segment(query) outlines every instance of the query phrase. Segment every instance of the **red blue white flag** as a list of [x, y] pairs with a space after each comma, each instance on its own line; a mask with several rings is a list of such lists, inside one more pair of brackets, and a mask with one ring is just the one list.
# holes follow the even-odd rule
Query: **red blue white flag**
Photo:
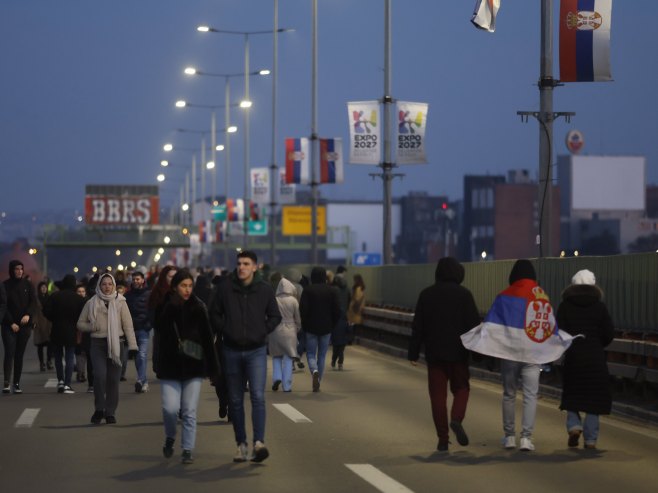
[[285, 142], [286, 162], [285, 168], [286, 172], [286, 183], [305, 184], [310, 184], [309, 173], [309, 162], [310, 158], [309, 153], [309, 138], [287, 138]]
[[241, 199], [227, 199], [226, 207], [227, 219], [225, 219], [229, 222], [236, 222], [244, 220], [244, 201]]
[[608, 81], [612, 80], [610, 66], [610, 39], [612, 0], [561, 0], [560, 17], [560, 82], [577, 82]]
[[500, 7], [500, 0], [477, 0], [471, 22], [478, 28], [491, 32], [495, 32], [495, 22], [497, 13]]
[[514, 284], [499, 294], [494, 301], [482, 324], [479, 325], [461, 336], [463, 344], [467, 349], [483, 354], [509, 360], [535, 364], [545, 364], [555, 361], [568, 349], [574, 337], [567, 333], [558, 329], [555, 318], [555, 314], [548, 296], [536, 282], [529, 280], [523, 280]]
[[320, 139], [320, 183], [343, 183], [343, 160], [342, 139], [338, 138], [333, 138], [329, 139]]

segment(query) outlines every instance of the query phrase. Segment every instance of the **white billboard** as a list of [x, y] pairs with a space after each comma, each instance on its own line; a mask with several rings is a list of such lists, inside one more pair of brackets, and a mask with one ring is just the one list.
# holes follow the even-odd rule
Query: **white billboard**
[[645, 157], [637, 156], [571, 156], [571, 210], [645, 210], [645, 181], [646, 163]]

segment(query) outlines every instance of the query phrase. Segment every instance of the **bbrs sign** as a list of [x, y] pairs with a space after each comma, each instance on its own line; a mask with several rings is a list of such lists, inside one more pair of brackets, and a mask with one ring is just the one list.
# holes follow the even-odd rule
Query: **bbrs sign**
[[127, 225], [136, 224], [141, 225], [158, 224], [159, 220], [158, 214], [159, 206], [158, 190], [157, 186], [118, 186], [89, 185], [86, 187], [85, 208], [86, 224], [109, 225]]

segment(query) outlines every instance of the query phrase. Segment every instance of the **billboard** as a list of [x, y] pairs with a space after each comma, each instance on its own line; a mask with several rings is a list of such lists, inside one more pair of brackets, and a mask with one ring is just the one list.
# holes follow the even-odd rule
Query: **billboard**
[[159, 204], [158, 187], [149, 185], [86, 185], [85, 190], [85, 218], [86, 224], [95, 225], [151, 225], [159, 223]]

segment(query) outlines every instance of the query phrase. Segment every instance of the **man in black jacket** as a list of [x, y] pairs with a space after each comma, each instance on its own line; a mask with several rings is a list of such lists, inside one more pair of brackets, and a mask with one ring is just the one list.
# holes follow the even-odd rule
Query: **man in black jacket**
[[420, 293], [415, 310], [412, 328], [412, 336], [409, 347], [408, 358], [414, 366], [419, 358], [421, 346], [425, 347], [425, 358], [427, 362], [428, 384], [433, 418], [439, 441], [437, 450], [447, 452], [449, 443], [447, 403], [447, 387], [449, 382], [453, 400], [450, 416], [450, 428], [455, 432], [459, 445], [468, 445], [468, 438], [462, 426], [470, 391], [469, 381], [468, 352], [463, 346], [460, 336], [479, 324], [480, 318], [471, 292], [460, 285], [464, 278], [464, 267], [453, 257], [445, 257], [439, 260], [435, 273], [435, 284], [426, 288]]
[[4, 281], [4, 285], [7, 298], [7, 308], [2, 321], [2, 338], [4, 346], [4, 380], [3, 393], [7, 394], [11, 392], [10, 383], [13, 368], [13, 393], [18, 394], [22, 393], [20, 386], [20, 380], [22, 372], [24, 354], [31, 332], [36, 304], [36, 295], [32, 283], [24, 277], [24, 264], [18, 260], [12, 260], [9, 264], [9, 274], [10, 278]]
[[135, 393], [146, 393], [149, 389], [147, 374], [147, 356], [151, 326], [148, 314], [148, 302], [151, 291], [148, 287], [145, 280], [145, 268], [137, 268], [132, 275], [132, 282], [130, 290], [125, 295], [126, 301], [132, 318], [138, 347], [138, 352], [135, 358], [135, 362], [137, 377], [135, 388]]
[[311, 274], [311, 285], [303, 290], [300, 302], [300, 313], [303, 327], [306, 335], [306, 345], [308, 366], [312, 374], [312, 387], [314, 392], [318, 392], [324, 371], [325, 359], [331, 336], [332, 331], [340, 320], [341, 312], [338, 289], [334, 286], [327, 284], [326, 270], [322, 267], [313, 267]]
[[[71, 389], [71, 381], [75, 360], [75, 347], [77, 340], [77, 322], [86, 301], [76, 293], [77, 282], [73, 275], [68, 274], [62, 280], [60, 290], [49, 297], [43, 309], [44, 315], [52, 322], [51, 339], [53, 346], [55, 358], [55, 364], [58, 381], [57, 393], [73, 394], [75, 390]], [[64, 357], [65, 366], [61, 363]]]
[[233, 424], [238, 449], [233, 461], [242, 463], [248, 459], [248, 450], [244, 411], [244, 384], [248, 382], [252, 406], [253, 446], [252, 461], [261, 462], [267, 458], [269, 453], [264, 443], [265, 425], [265, 388], [267, 372], [267, 337], [281, 321], [281, 317], [273, 290], [269, 284], [263, 281], [257, 267], [257, 258], [256, 253], [244, 250], [238, 254], [236, 269], [227, 281], [219, 284], [211, 300], [209, 311], [212, 327], [222, 340], [222, 348], [229, 394], [229, 414]]

